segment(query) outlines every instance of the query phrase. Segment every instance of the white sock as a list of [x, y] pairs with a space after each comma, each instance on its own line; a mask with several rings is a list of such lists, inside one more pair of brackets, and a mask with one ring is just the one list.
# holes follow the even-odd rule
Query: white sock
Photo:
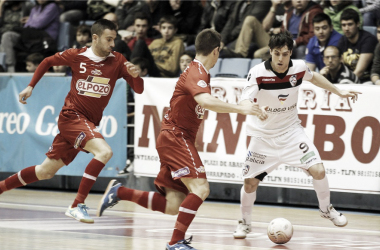
[[313, 179], [313, 184], [319, 203], [319, 207], [323, 212], [327, 212], [327, 208], [330, 204], [330, 193], [328, 180], [326, 175], [323, 179], [319, 180], [317, 180]]
[[256, 199], [256, 191], [252, 193], [246, 193], [244, 189], [244, 184], [241, 189], [241, 203], [240, 207], [241, 209], [242, 217], [245, 221], [247, 225], [250, 225], [251, 223], [251, 216], [253, 205]]

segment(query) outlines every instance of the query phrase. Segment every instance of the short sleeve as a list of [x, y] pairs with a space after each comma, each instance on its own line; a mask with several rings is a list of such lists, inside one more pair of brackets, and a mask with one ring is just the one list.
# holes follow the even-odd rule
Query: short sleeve
[[303, 78], [303, 79], [307, 81], [311, 80], [313, 78], [313, 74], [312, 72], [306, 64], [304, 61], [305, 73], [305, 74]]
[[78, 54], [78, 49], [69, 49], [62, 52], [58, 52], [53, 56], [54, 66], [63, 65], [71, 66], [71, 61], [72, 63], [74, 59]]
[[247, 81], [243, 89], [242, 95], [241, 97], [241, 101], [245, 100], [249, 100], [254, 103], [254, 99], [257, 94], [259, 90], [258, 85], [256, 80], [256, 76], [255, 71], [256, 73], [255, 67], [249, 71], [247, 78]]
[[210, 80], [209, 76], [204, 70], [197, 67], [189, 67], [188, 70], [190, 70], [186, 79], [186, 83], [184, 85], [185, 88], [193, 97], [198, 94], [203, 93], [207, 93], [211, 94], [210, 87]]

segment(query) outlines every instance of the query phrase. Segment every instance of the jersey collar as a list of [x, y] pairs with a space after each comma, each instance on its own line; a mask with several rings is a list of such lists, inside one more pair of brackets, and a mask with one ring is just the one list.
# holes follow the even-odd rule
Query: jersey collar
[[100, 57], [96, 55], [95, 54], [93, 51], [92, 47], [88, 48], [84, 52], [79, 54], [80, 55], [82, 55], [86, 57], [95, 62], [100, 62], [104, 60], [109, 57], [115, 57], [115, 55], [110, 52], [108, 56], [104, 57]]
[[198, 63], [203, 67], [207, 74], [209, 74], [209, 72], [208, 71], [202, 63], [203, 62], [198, 61], [200, 60], [194, 59], [194, 62]]
[[281, 79], [283, 79], [287, 74], [289, 70], [289, 68], [293, 66], [293, 64], [291, 58], [288, 66], [288, 69], [283, 73], [279, 73], [273, 70], [273, 69], [270, 62], [272, 61], [272, 58], [271, 58], [264, 62], [265, 67], [267, 70], [271, 70], [275, 75]]

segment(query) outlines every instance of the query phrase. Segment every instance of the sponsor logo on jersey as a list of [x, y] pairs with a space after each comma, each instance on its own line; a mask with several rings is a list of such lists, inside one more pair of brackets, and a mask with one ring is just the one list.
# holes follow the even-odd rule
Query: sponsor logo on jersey
[[195, 112], [196, 114], [198, 119], [203, 119], [205, 111], [205, 109], [201, 106], [198, 104], [195, 108]]
[[281, 103], [283, 106], [283, 102], [286, 101], [287, 97], [289, 96], [289, 94], [285, 95], [284, 94], [280, 94], [279, 96], [278, 94], [278, 99]]
[[275, 79], [273, 78], [263, 78], [262, 81], [275, 81]]
[[199, 81], [198, 81], [197, 85], [202, 88], [206, 88], [208, 85], [205, 81], [201, 80]]
[[171, 172], [172, 178], [179, 178], [186, 175], [190, 174], [190, 171], [188, 167], [187, 166], [178, 170], [174, 171]]
[[91, 71], [91, 74], [94, 75], [98, 76], [102, 75], [102, 72], [100, 70], [96, 69], [95, 69]]
[[106, 96], [110, 93], [111, 89], [110, 85], [108, 84], [110, 80], [109, 78], [105, 78], [93, 76], [88, 76], [86, 80], [80, 79], [77, 81], [76, 86], [77, 91], [78, 89], [78, 94], [92, 97], [99, 98], [102, 96]]
[[295, 85], [296, 87], [297, 81], [297, 75], [292, 75], [289, 79], [290, 84], [294, 87]]
[[203, 166], [201, 166], [198, 168], [195, 167], [196, 171], [200, 173], [205, 173], [205, 167]]
[[243, 169], [242, 170], [242, 175], [244, 176], [248, 174], [250, 167], [249, 165], [245, 165]]
[[[310, 152], [305, 155], [300, 159], [301, 163], [306, 163], [306, 164], [311, 162], [312, 160], [316, 160], [314, 151], [312, 151]], [[309, 159], [312, 158], [314, 159]]]
[[264, 155], [254, 152], [250, 151], [249, 150], [246, 158], [246, 162], [250, 162], [258, 164], [263, 164], [265, 163], [266, 155]]
[[74, 147], [76, 150], [79, 146], [80, 148], [80, 146], [82, 142], [86, 136], [84, 132], [80, 132], [80, 133], [76, 139], [74, 143]]

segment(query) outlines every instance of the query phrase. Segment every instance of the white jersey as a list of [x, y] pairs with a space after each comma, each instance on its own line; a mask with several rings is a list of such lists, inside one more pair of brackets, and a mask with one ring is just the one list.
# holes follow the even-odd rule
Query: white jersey
[[301, 122], [298, 116], [297, 106], [298, 96], [298, 91], [303, 79], [308, 80], [312, 80], [313, 74], [303, 60], [290, 60], [289, 67], [287, 71], [283, 73], [274, 72], [270, 64], [271, 58], [269, 60], [255, 66], [250, 70], [247, 78], [247, 82], [243, 90], [242, 96], [242, 100], [249, 100], [253, 102], [257, 102], [260, 106], [268, 106], [267, 112], [269, 117], [263, 122], [257, 116], [247, 115], [247, 123], [246, 127], [248, 136], [263, 137], [275, 137], [285, 133], [290, 129], [301, 126]]

